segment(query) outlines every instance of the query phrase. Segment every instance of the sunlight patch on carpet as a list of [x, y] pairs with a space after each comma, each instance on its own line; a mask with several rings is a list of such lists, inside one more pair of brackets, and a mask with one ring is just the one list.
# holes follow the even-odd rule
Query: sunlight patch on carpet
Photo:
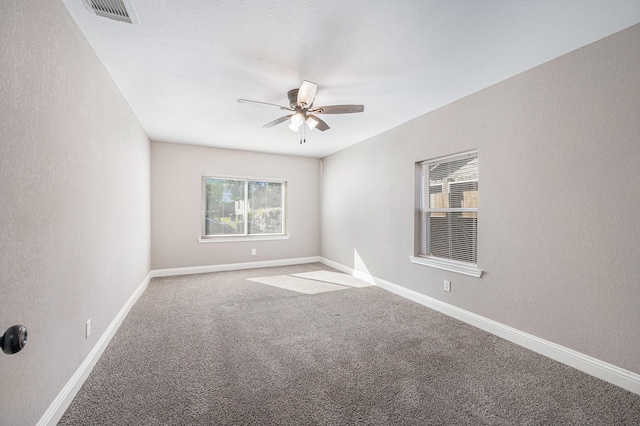
[[253, 278], [248, 278], [248, 280], [275, 287], [305, 294], [317, 294], [331, 291], [344, 290], [350, 288], [350, 287], [319, 281], [313, 280], [287, 275], [280, 275], [278, 276], [272, 276]]
[[347, 274], [322, 270], [317, 271], [302, 273], [291, 274], [292, 276], [297, 277], [341, 285], [351, 287], [366, 287], [374, 285]]

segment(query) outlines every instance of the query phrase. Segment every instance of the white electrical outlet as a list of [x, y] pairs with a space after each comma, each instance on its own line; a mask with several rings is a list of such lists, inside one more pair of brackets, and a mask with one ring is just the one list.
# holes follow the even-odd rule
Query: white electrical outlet
[[256, 254], [256, 249], [255, 248], [253, 249], [252, 250], [251, 254], [255, 256]]
[[450, 292], [451, 290], [451, 285], [450, 281], [446, 280], [444, 282], [444, 289], [446, 292]]
[[90, 336], [91, 332], [91, 319], [88, 319], [86, 322], [86, 338], [88, 338]]

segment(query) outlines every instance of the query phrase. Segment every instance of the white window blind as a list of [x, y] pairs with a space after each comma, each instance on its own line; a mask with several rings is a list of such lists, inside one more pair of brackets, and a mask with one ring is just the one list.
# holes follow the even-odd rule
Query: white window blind
[[477, 265], [477, 231], [478, 209], [478, 151], [465, 153], [421, 162], [422, 187], [421, 192], [421, 240], [419, 256], [439, 258], [445, 261], [460, 262]]

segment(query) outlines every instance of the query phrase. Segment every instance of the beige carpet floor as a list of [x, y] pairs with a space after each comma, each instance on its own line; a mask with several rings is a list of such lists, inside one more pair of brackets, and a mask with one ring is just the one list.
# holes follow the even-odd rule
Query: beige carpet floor
[[640, 396], [614, 386], [374, 286], [352, 286], [329, 282], [342, 290], [307, 293], [259, 282], [255, 278], [291, 276], [301, 280], [314, 281], [298, 274], [332, 270], [320, 264], [305, 265], [160, 278], [154, 278], [122, 324], [59, 424], [64, 425], [563, 425], [640, 425]]

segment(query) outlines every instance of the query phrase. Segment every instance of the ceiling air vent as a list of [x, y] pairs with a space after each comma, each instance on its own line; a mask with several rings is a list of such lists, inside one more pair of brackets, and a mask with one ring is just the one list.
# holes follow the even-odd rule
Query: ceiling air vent
[[130, 0], [83, 0], [89, 11], [99, 16], [108, 18], [133, 24], [139, 24], [133, 5]]

